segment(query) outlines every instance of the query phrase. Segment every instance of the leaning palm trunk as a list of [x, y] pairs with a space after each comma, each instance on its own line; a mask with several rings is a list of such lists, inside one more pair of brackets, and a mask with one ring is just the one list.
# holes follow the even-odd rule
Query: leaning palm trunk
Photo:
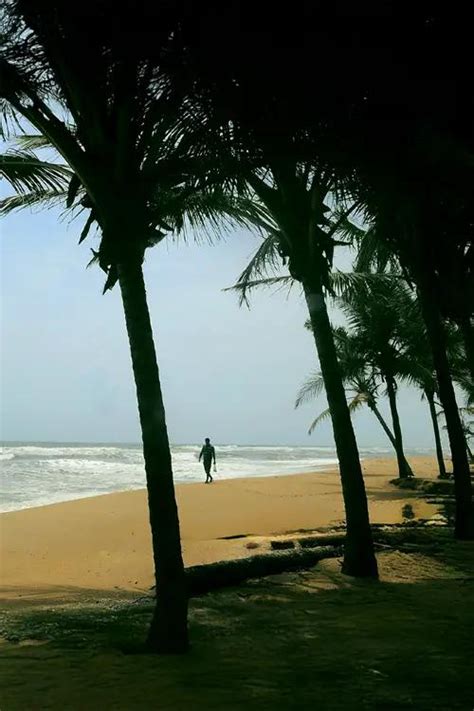
[[395, 438], [393, 434], [388, 425], [375, 404], [371, 402], [368, 402], [368, 406], [370, 410], [371, 410], [378, 420], [387, 436], [396, 452], [397, 447]]
[[443, 453], [440, 433], [437, 415], [435, 406], [434, 393], [430, 390], [425, 390], [426, 398], [428, 402], [433, 428], [439, 472], [439, 479], [446, 479], [447, 475]]
[[378, 573], [369, 519], [367, 499], [358, 450], [338, 363], [334, 340], [322, 289], [304, 280], [303, 286], [318, 354], [332, 421], [341, 478], [347, 525], [346, 541], [344, 551], [343, 571], [347, 574], [357, 576], [377, 577]]
[[134, 373], [142, 434], [156, 582], [156, 604], [147, 642], [150, 649], [157, 652], [184, 652], [188, 645], [187, 620], [187, 609], [188, 603], [181, 550], [179, 523], [174, 488], [171, 456], [160, 382], [140, 258], [119, 264], [118, 272]]
[[468, 456], [471, 463], [474, 463], [474, 454], [469, 445], [469, 443], [466, 443], [466, 447]]
[[[377, 418], [382, 427], [387, 435], [396, 453], [397, 453], [397, 443], [395, 438], [392, 432], [385, 421], [380, 412], [374, 403], [369, 402], [368, 405], [371, 410]], [[407, 467], [411, 470], [408, 463], [406, 459], [405, 460], [406, 467]]]
[[396, 399], [396, 389], [395, 382], [392, 376], [385, 373], [385, 377], [393, 425], [393, 429], [395, 442], [394, 445], [396, 450], [399, 474], [399, 477], [403, 479], [409, 478], [414, 476], [413, 472], [407, 461], [404, 453], [402, 433]]
[[436, 292], [426, 274], [422, 284], [420, 282], [419, 296], [433, 357], [439, 388], [439, 395], [445, 416], [452, 458], [455, 487], [456, 512], [455, 529], [455, 538], [469, 540], [474, 539], [474, 514], [472, 500], [472, 489], [469, 464], [466, 447], [466, 443], [458, 408], [450, 372], [446, 348], [446, 338], [443, 324], [436, 302]]
[[474, 385], [474, 328], [471, 317], [466, 304], [465, 312], [460, 320], [460, 328], [462, 333], [466, 357], [470, 375]]

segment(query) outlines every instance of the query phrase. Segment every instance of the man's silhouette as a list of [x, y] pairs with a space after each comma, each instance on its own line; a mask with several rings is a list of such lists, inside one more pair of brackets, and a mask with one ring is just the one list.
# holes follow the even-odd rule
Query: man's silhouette
[[209, 483], [213, 482], [213, 478], [211, 474], [211, 470], [212, 462], [216, 465], [215, 449], [211, 444], [209, 438], [205, 438], [205, 443], [202, 448], [199, 457], [199, 461], [203, 460], [203, 463], [206, 474], [206, 479], [205, 483]]

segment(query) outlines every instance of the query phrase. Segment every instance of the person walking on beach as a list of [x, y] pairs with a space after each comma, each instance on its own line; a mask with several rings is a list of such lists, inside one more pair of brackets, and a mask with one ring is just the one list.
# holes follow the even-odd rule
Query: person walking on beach
[[199, 457], [199, 461], [203, 460], [203, 463], [206, 474], [206, 479], [205, 483], [213, 483], [213, 478], [211, 474], [211, 469], [212, 461], [214, 464], [214, 471], [216, 465], [215, 448], [211, 444], [209, 438], [205, 438], [205, 443], [202, 448]]

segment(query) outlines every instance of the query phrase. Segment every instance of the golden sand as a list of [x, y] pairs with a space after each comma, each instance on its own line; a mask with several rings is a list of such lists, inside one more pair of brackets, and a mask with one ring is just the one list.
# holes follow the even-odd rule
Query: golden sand
[[[0, 554], [3, 595], [12, 596], [57, 587], [64, 588], [146, 590], [153, 584], [151, 545], [145, 490], [104, 495], [3, 514], [0, 518]], [[185, 565], [191, 565], [246, 556], [257, 547], [264, 549], [272, 535], [303, 529], [324, 528], [344, 521], [344, 513], [338, 471], [305, 474], [215, 481], [211, 486], [198, 483], [177, 485]], [[416, 517], [429, 517], [435, 512], [432, 505], [390, 485], [388, 481], [396, 475], [396, 461], [391, 459], [371, 459], [363, 463], [372, 523], [395, 523], [403, 520], [403, 507], [410, 502]], [[436, 476], [435, 461], [428, 457], [416, 457], [410, 460], [416, 474], [423, 477]]]

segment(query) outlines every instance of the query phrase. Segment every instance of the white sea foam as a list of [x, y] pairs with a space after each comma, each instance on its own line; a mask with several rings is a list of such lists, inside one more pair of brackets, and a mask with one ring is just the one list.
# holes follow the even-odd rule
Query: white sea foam
[[[1, 474], [0, 511], [10, 511], [118, 491], [145, 488], [144, 461], [140, 445], [127, 445], [51, 443], [5, 443], [0, 450]], [[217, 477], [230, 479], [253, 476], [267, 476], [312, 471], [323, 471], [338, 465], [334, 448], [326, 446], [311, 447], [279, 446], [244, 446], [228, 444], [216, 446], [218, 470]], [[194, 482], [203, 480], [203, 470], [198, 461], [200, 445], [181, 445], [172, 447], [174, 476], [177, 482]], [[381, 448], [361, 449], [361, 456], [382, 456], [391, 451]]]

